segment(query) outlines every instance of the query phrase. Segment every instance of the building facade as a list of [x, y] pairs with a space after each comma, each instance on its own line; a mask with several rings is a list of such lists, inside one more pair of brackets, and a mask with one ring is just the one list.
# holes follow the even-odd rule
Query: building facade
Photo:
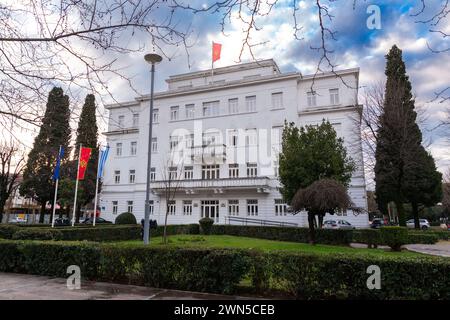
[[[282, 222], [290, 224], [307, 225], [307, 215], [290, 213], [279, 192], [277, 155], [281, 147], [281, 133], [285, 121], [292, 122], [299, 126], [320, 124], [324, 119], [330, 121], [339, 136], [343, 138], [348, 152], [357, 164], [348, 192], [356, 206], [367, 209], [362, 153], [358, 122], [358, 87], [359, 69], [340, 70], [337, 74], [302, 75], [298, 72], [281, 73], [276, 63], [270, 59], [257, 62], [247, 63], [215, 69], [213, 76], [209, 70], [171, 76], [166, 80], [169, 89], [155, 94], [154, 99], [151, 179], [150, 212], [152, 218], [163, 224], [167, 211], [169, 224], [197, 223], [200, 218], [207, 216], [212, 218], [218, 223], [254, 224]], [[141, 96], [130, 102], [108, 105], [109, 115], [109, 128], [105, 133], [110, 150], [109, 157], [105, 167], [100, 204], [102, 217], [114, 221], [117, 215], [126, 211], [133, 212], [139, 221], [144, 215], [149, 118], [149, 96]], [[368, 227], [368, 214], [349, 211], [339, 217], [358, 227]]]

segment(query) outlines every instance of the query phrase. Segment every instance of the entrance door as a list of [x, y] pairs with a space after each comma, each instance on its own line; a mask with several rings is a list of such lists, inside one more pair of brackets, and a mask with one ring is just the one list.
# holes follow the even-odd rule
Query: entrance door
[[215, 224], [219, 222], [219, 201], [217, 200], [204, 200], [202, 201], [201, 202], [201, 218], [208, 217], [214, 220]]

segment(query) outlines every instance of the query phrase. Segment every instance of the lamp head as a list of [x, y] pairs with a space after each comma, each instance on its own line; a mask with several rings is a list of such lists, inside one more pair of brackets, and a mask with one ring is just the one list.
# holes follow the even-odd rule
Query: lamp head
[[162, 57], [160, 55], [153, 53], [149, 54], [146, 54], [144, 57], [144, 58], [147, 62], [151, 64], [155, 64], [160, 62], [162, 61]]

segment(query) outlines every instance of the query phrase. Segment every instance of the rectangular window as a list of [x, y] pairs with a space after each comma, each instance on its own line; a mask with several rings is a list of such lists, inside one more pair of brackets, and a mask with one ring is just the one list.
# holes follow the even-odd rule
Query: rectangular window
[[179, 116], [179, 106], [172, 106], [170, 109], [170, 120], [178, 120]]
[[246, 142], [247, 146], [256, 146], [258, 143], [258, 139], [257, 130], [255, 129], [247, 129], [246, 132]]
[[193, 178], [193, 166], [185, 166], [184, 169], [184, 179], [188, 180], [192, 180]]
[[116, 215], [118, 212], [118, 201], [112, 201], [112, 214]]
[[315, 107], [316, 105], [316, 92], [314, 91], [312, 92], [307, 92], [307, 103], [308, 107]]
[[188, 149], [193, 147], [194, 145], [194, 134], [190, 134], [185, 136], [185, 147], [188, 148]]
[[229, 114], [235, 114], [239, 112], [238, 107], [238, 98], [233, 98], [228, 100], [228, 110]]
[[193, 208], [192, 204], [192, 200], [184, 200], [183, 203], [183, 215], [192, 215], [192, 208]]
[[247, 177], [257, 177], [257, 163], [247, 163]]
[[238, 178], [239, 176], [239, 164], [229, 164], [229, 178]]
[[178, 167], [169, 167], [169, 170], [168, 171], [169, 177], [168, 177], [170, 181], [176, 180], [178, 175], [177, 168]]
[[168, 214], [171, 215], [175, 215], [176, 213], [176, 201], [174, 200], [170, 200], [167, 202], [168, 206]]
[[256, 96], [248, 96], [245, 98], [246, 104], [246, 111], [249, 112], [255, 112], [256, 110]]
[[125, 116], [121, 115], [118, 117], [118, 124], [119, 128], [123, 128], [124, 126], [124, 124]]
[[136, 178], [135, 170], [129, 170], [129, 182], [130, 184], [134, 184], [135, 182], [135, 176]]
[[283, 108], [283, 93], [281, 92], [277, 92], [279, 93], [272, 93], [272, 108], [274, 109], [278, 109]]
[[120, 184], [120, 172], [121, 171], [117, 170], [115, 171], [114, 172], [114, 180], [115, 184]]
[[134, 114], [133, 115], [133, 127], [138, 127], [139, 125], [139, 115], [140, 114], [136, 113]]
[[258, 200], [256, 199], [249, 199], [251, 200], [247, 200], [247, 215], [250, 216], [257, 216], [258, 214]]
[[158, 147], [157, 138], [155, 137], [153, 138], [152, 139], [152, 152], [156, 152], [158, 151]]
[[219, 179], [219, 175], [220, 169], [219, 165], [203, 165], [202, 168], [202, 179], [204, 180], [215, 179]]
[[155, 181], [156, 179], [156, 168], [154, 167], [152, 167], [150, 171], [150, 179], [151, 181]]
[[229, 143], [228, 141], [229, 146], [233, 147], [237, 147], [238, 143], [238, 134], [237, 130], [230, 130], [228, 135]]
[[121, 156], [122, 154], [122, 143], [116, 143], [116, 156]]
[[185, 107], [186, 114], [185, 115], [186, 119], [193, 119], [195, 116], [195, 105], [193, 104], [187, 104]]
[[179, 141], [179, 137], [177, 136], [170, 136], [169, 138], [170, 148], [171, 152], [172, 150], [177, 148]]
[[127, 201], [127, 212], [132, 213], [133, 213], [133, 201]]
[[278, 216], [286, 216], [287, 214], [287, 204], [281, 199], [276, 199], [274, 200], [275, 206], [275, 215]]
[[152, 215], [154, 214], [154, 202], [153, 200], [149, 200], [149, 214]]
[[130, 145], [130, 154], [132, 155], [136, 155], [137, 153], [137, 142], [133, 141], [135, 142], [131, 142]]
[[329, 90], [330, 96], [330, 104], [333, 105], [338, 105], [339, 103], [339, 89], [331, 89]]
[[159, 121], [159, 109], [154, 109], [153, 112], [152, 122], [154, 123], [158, 123]]
[[210, 102], [204, 102], [203, 105], [203, 116], [206, 117], [211, 116], [215, 116], [219, 115], [219, 101], [212, 101]]
[[239, 200], [228, 200], [228, 212], [229, 216], [239, 216]]

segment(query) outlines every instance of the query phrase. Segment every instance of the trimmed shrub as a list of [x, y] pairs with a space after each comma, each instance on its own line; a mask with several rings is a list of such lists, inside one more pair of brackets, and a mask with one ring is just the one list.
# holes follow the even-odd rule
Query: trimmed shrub
[[[200, 232], [199, 228], [199, 224], [189, 224], [185, 225], [167, 225], [167, 235], [188, 234], [199, 234]], [[151, 236], [153, 237], [162, 236], [163, 234], [164, 227], [163, 225], [161, 226], [157, 226], [156, 229], [151, 229]]]
[[47, 229], [41, 228], [25, 228], [27, 229], [20, 230], [14, 233], [12, 237], [12, 239], [19, 240], [61, 240], [62, 238], [62, 233], [58, 230]]
[[1, 224], [0, 225], [0, 239], [11, 239], [14, 233], [18, 231], [19, 229], [20, 228], [15, 225]]
[[408, 230], [404, 227], [391, 226], [387, 227], [384, 227], [380, 228], [380, 235], [382, 242], [389, 246], [393, 251], [399, 251], [401, 250], [401, 246], [407, 243], [408, 243]]
[[377, 248], [377, 246], [382, 244], [381, 238], [379, 230], [373, 229], [363, 229], [359, 230], [354, 230], [353, 233], [353, 242], [360, 243], [364, 243], [368, 245], [368, 248]]
[[115, 222], [116, 225], [136, 225], [137, 223], [137, 221], [135, 217], [132, 213], [128, 212], [123, 212], [116, 217]]
[[200, 231], [202, 234], [209, 235], [211, 234], [212, 229], [214, 222], [214, 220], [210, 218], [206, 217], [199, 220], [200, 227]]
[[[353, 230], [353, 242], [359, 243], [363, 243], [367, 244], [369, 248], [373, 247], [377, 247], [379, 245], [387, 245], [387, 243], [382, 240], [380, 230], [374, 229], [362, 229], [358, 230]], [[439, 233], [435, 232], [427, 231], [408, 231], [405, 244], [433, 244], [439, 241], [442, 237]]]

